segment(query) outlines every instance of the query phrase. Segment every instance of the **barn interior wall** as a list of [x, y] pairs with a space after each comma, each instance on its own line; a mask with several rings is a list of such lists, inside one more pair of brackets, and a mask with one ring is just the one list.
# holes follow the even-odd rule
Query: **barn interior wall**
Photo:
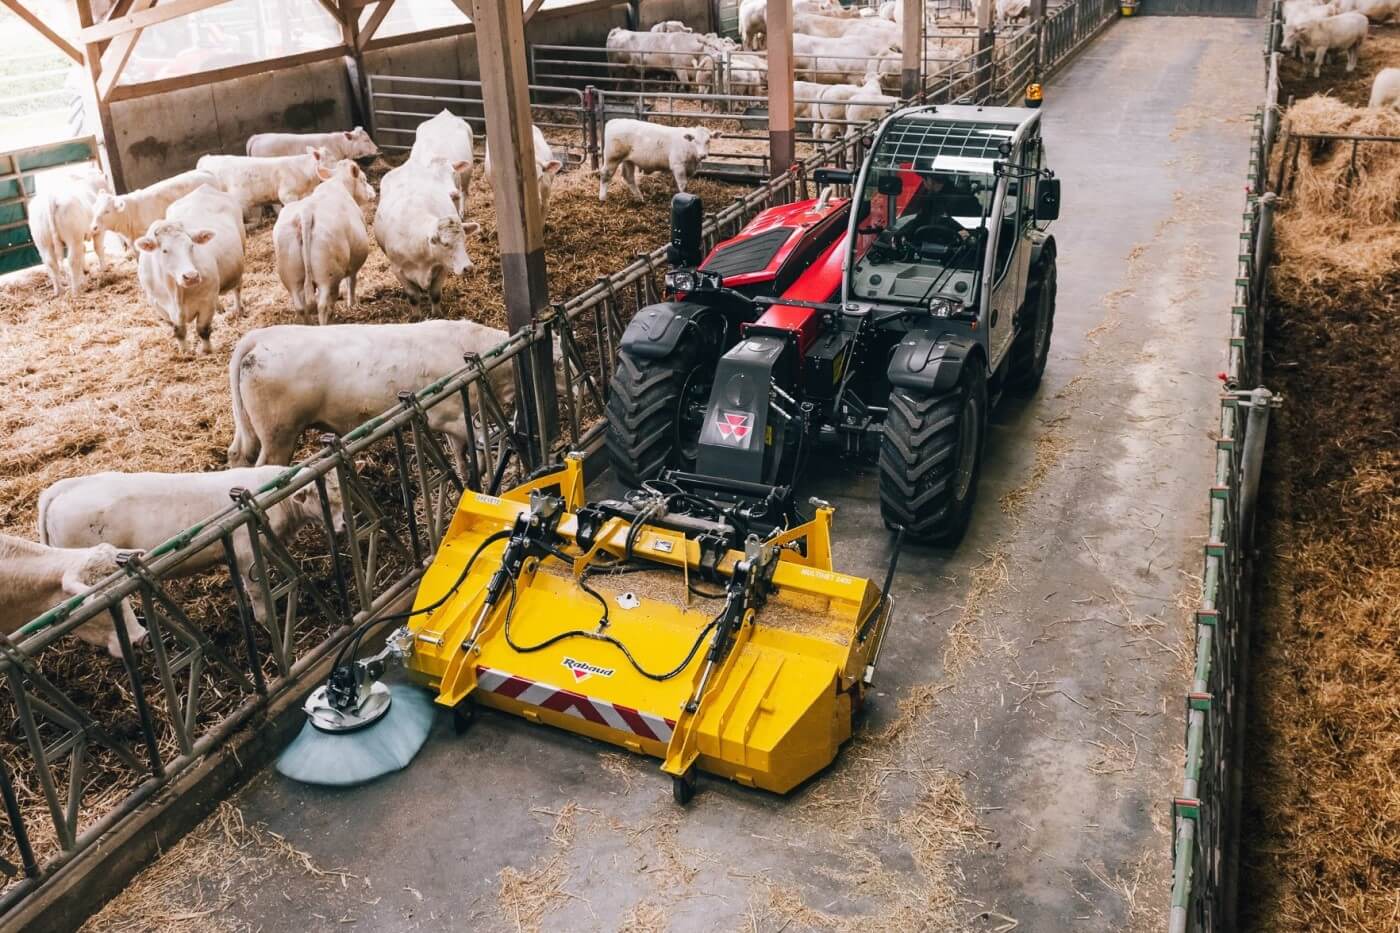
[[[303, 65], [112, 104], [116, 144], [129, 188], [141, 187], [193, 167], [200, 155], [213, 152], [241, 153], [248, 136], [261, 131], [316, 132], [348, 127], [352, 124], [350, 90], [342, 60]], [[475, 36], [467, 35], [417, 42], [364, 54], [367, 72], [465, 80], [479, 79]], [[621, 4], [611, 9], [570, 15], [566, 12], [538, 14], [527, 26], [527, 42], [533, 44], [602, 46], [610, 28], [626, 25], [627, 7]], [[709, 24], [708, 0], [642, 0], [641, 11], [642, 28], [669, 19], [679, 19], [701, 30]]]

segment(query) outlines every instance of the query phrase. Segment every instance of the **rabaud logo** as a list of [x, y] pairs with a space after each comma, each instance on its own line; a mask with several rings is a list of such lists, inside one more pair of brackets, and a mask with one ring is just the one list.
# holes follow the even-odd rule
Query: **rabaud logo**
[[574, 682], [579, 683], [594, 675], [602, 677], [612, 677], [616, 670], [601, 667], [567, 657], [562, 660], [563, 665], [570, 670], [574, 677]]

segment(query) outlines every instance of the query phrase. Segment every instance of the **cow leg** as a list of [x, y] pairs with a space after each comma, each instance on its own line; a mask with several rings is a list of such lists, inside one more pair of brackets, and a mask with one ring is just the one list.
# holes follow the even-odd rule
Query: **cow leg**
[[353, 309], [357, 307], [357, 302], [355, 290], [356, 286], [356, 275], [354, 274], [342, 281], [346, 289], [347, 307]]
[[318, 324], [322, 326], [326, 325], [334, 308], [335, 300], [338, 294], [338, 282], [321, 288], [317, 297], [317, 310]]
[[233, 316], [238, 317], [242, 316], [244, 308], [243, 304], [241, 280], [233, 289]]
[[1315, 78], [1320, 77], [1320, 73], [1326, 54], [1326, 48], [1318, 50], [1315, 55], [1313, 74]]
[[644, 200], [644, 196], [638, 184], [636, 176], [636, 165], [628, 160], [621, 163], [621, 172], [624, 182], [635, 197], [639, 200]]
[[215, 314], [219, 307], [217, 294], [205, 309], [201, 310], [196, 320], [196, 333], [199, 339], [198, 354], [211, 355], [213, 351], [211, 341], [212, 326]]
[[67, 250], [67, 260], [70, 294], [75, 297], [83, 290], [85, 268], [83, 242], [79, 240], [76, 247], [72, 244], [64, 243]]
[[684, 163], [676, 164], [672, 163], [671, 168], [678, 192], [685, 193], [688, 181], [688, 172], [687, 167]]
[[605, 201], [609, 182], [616, 172], [620, 161], [608, 155], [605, 159], [603, 167], [600, 172], [599, 195], [599, 201]]
[[1358, 63], [1359, 46], [1352, 46], [1347, 52], [1347, 63], [1346, 70], [1349, 74], [1354, 71]]
[[192, 355], [189, 349], [187, 339], [187, 332], [185, 323], [183, 321], [172, 325], [173, 334], [178, 346], [180, 355], [184, 356], [188, 356]]
[[105, 278], [106, 270], [105, 234], [99, 234], [92, 238], [92, 242], [97, 264], [99, 283]]

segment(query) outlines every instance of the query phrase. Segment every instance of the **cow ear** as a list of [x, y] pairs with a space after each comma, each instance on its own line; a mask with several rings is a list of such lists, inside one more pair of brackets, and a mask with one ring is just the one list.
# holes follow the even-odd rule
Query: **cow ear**
[[455, 172], [460, 173], [467, 171], [471, 166], [471, 162], [464, 160], [461, 160], [452, 162], [452, 167]]
[[546, 174], [556, 174], [562, 167], [562, 162], [558, 160], [551, 160], [543, 166]]
[[316, 168], [316, 175], [322, 180], [330, 180], [333, 176], [333, 172], [324, 165], [318, 164]]
[[353, 131], [346, 131], [343, 133], [345, 140], [353, 140], [355, 135]]
[[209, 242], [213, 239], [215, 235], [214, 231], [206, 229], [195, 231], [191, 236], [192, 241], [197, 244], [204, 244]]
[[481, 230], [481, 224], [471, 221], [463, 223], [463, 231], [464, 235], [469, 236], [478, 232]]
[[136, 240], [134, 245], [139, 249], [145, 252], [152, 252], [157, 248], [158, 242], [155, 238], [148, 236], [142, 236]]
[[358, 165], [352, 162], [350, 165], [350, 170], [352, 177], [359, 178], [361, 174], [361, 171]]

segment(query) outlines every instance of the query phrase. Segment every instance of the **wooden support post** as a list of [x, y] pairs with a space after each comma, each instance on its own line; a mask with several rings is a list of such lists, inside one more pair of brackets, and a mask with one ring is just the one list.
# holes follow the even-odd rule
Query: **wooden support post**
[[[114, 192], [121, 194], [128, 190], [125, 179], [109, 104], [99, 90], [99, 79], [102, 75], [102, 48], [99, 41], [83, 45], [83, 55], [88, 79], [85, 83], [86, 99], [84, 105], [97, 115], [99, 125], [97, 135], [99, 153], [103, 156], [104, 168], [110, 179]], [[91, 0], [76, 0], [80, 28], [87, 29], [95, 24]]]
[[978, 34], [977, 63], [974, 83], [976, 103], [987, 103], [994, 91], [993, 58], [995, 39], [994, 5], [992, 0], [978, 0], [977, 15]]
[[42, 35], [68, 57], [78, 64], [82, 64], [82, 54], [58, 33], [53, 29], [37, 14], [31, 11], [18, 0], [0, 0], [8, 8]]
[[901, 4], [902, 32], [902, 79], [901, 83], [902, 95], [905, 100], [912, 99], [922, 89], [923, 81], [922, 68], [926, 55], [923, 32], [924, 18], [924, 7], [923, 0], [898, 0]]
[[[543, 218], [539, 209], [524, 38], [523, 7], [520, 0], [472, 0], [472, 16], [475, 26], [487, 137], [492, 155], [492, 181], [508, 329], [512, 332], [529, 326], [549, 304], [543, 237]], [[558, 420], [553, 361], [549, 342], [539, 341], [532, 352], [519, 356], [517, 409], [521, 417], [520, 428], [533, 442], [526, 446], [547, 454], [556, 436]]]
[[359, 22], [360, 8], [342, 0], [338, 6], [330, 0], [322, 0], [322, 4], [337, 20], [347, 52], [344, 61], [353, 122], [367, 128], [372, 135], [374, 131], [372, 109], [373, 105], [370, 99], [362, 52]]
[[795, 162], [794, 68], [792, 33], [792, 11], [791, 0], [767, 0], [766, 18], [767, 26], [769, 122], [771, 163], [770, 175], [777, 177], [788, 171]]
[[1035, 45], [1032, 74], [1034, 81], [1040, 82], [1043, 72], [1043, 46], [1046, 0], [1030, 0], [1029, 15], [1035, 34]]

